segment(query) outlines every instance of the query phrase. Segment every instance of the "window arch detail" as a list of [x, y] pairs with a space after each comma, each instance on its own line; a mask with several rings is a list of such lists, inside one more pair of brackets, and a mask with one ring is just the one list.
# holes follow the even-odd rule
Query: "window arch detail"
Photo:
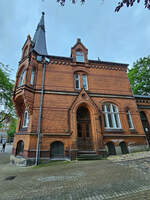
[[104, 103], [102, 106], [102, 110], [104, 114], [104, 118], [105, 128], [108, 129], [121, 129], [121, 124], [118, 110], [117, 106], [111, 103]]

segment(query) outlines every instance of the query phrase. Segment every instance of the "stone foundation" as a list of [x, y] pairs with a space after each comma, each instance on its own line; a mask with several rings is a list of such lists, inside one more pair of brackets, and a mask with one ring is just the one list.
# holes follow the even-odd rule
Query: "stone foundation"
[[136, 145], [132, 146], [128, 146], [129, 153], [136, 152], [145, 151], [149, 149], [149, 146], [147, 145]]

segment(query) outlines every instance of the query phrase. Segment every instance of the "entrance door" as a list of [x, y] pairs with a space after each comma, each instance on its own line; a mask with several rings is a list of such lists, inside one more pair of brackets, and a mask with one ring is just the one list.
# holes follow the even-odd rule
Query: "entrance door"
[[140, 115], [143, 127], [147, 140], [149, 144], [150, 147], [150, 126], [148, 122], [147, 118], [144, 112], [142, 111], [141, 110]]
[[64, 144], [62, 142], [58, 141], [54, 142], [51, 144], [51, 158], [55, 158], [59, 159], [60, 158], [64, 158]]
[[79, 107], [79, 109], [77, 111], [77, 140], [78, 149], [84, 151], [91, 150], [93, 149], [92, 142], [91, 125], [90, 114], [87, 108], [85, 107]]

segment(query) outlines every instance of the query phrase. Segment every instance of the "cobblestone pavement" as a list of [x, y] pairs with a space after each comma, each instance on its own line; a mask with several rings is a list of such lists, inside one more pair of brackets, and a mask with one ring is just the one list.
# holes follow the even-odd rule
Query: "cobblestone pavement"
[[[104, 200], [108, 199], [115, 200], [150, 200], [150, 161], [149, 152], [144, 152], [142, 153], [134, 154], [123, 156], [111, 157], [107, 160], [86, 161], [60, 162], [53, 162], [46, 166], [42, 167], [17, 167], [9, 165], [9, 153], [0, 153], [0, 200]], [[132, 156], [135, 159], [131, 159]]]

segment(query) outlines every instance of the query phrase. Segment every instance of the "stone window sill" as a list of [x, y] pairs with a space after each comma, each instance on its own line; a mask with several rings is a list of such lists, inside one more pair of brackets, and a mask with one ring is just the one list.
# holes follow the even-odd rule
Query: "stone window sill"
[[21, 128], [18, 130], [22, 132], [23, 131], [27, 131], [27, 127], [23, 128]]
[[132, 133], [136, 133], [138, 132], [134, 129], [130, 129], [130, 132]]
[[105, 129], [104, 132], [114, 132], [117, 133], [115, 132], [119, 133], [117, 132], [122, 133], [124, 132], [123, 129]]

